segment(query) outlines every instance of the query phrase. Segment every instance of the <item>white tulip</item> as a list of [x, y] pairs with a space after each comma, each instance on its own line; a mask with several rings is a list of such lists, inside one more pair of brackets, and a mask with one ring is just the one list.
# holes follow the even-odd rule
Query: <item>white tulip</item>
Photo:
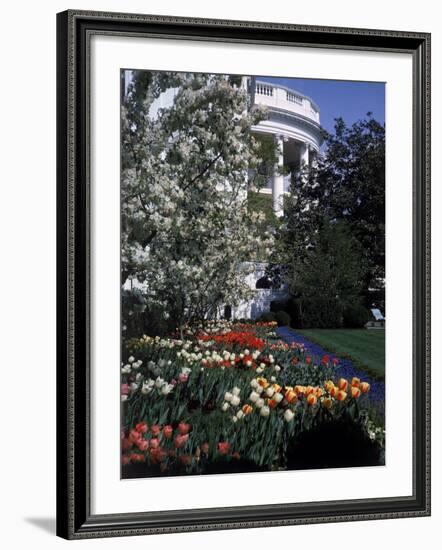
[[240, 404], [240, 400], [239, 396], [235, 395], [233, 396], [232, 397], [231, 402], [232, 406], [238, 406]]
[[261, 408], [263, 407], [265, 403], [264, 399], [260, 398], [259, 397], [255, 403], [257, 408]]
[[229, 402], [231, 401], [233, 396], [232, 393], [228, 392], [226, 392], [224, 398], [225, 401]]
[[287, 409], [284, 414], [284, 418], [286, 422], [291, 422], [293, 419], [295, 415], [292, 411], [291, 409]]
[[272, 387], [268, 387], [266, 390], [266, 395], [271, 398], [275, 392], [273, 388]]
[[257, 392], [253, 391], [252, 391], [249, 396], [249, 400], [254, 403], [259, 399], [259, 394]]
[[133, 363], [135, 360], [136, 359], [132, 356], [130, 356], [128, 360], [129, 363]]
[[276, 372], [280, 372], [281, 371], [281, 367], [277, 365], [276, 364], [274, 368]]
[[268, 406], [264, 406], [261, 408], [260, 415], [264, 417], [268, 417], [270, 413], [270, 408]]
[[224, 402], [221, 408], [222, 408], [222, 409], [225, 413], [229, 408], [230, 406], [228, 402]]
[[240, 418], [244, 417], [244, 412], [241, 410], [239, 410], [236, 415], [238, 419], [242, 419]]
[[278, 403], [280, 403], [283, 399], [283, 395], [281, 393], [277, 392], [276, 391], [273, 397], [274, 400]]

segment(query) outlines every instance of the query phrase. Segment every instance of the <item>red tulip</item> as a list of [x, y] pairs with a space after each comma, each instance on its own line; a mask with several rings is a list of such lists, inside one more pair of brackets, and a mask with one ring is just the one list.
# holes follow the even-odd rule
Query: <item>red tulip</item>
[[166, 439], [170, 439], [172, 437], [173, 431], [173, 427], [170, 425], [166, 425], [163, 429], [163, 435]]
[[153, 436], [155, 436], [155, 437], [159, 435], [161, 431], [161, 426], [157, 425], [152, 425], [150, 430]]
[[144, 422], [139, 422], [141, 423], [137, 423], [135, 427], [136, 430], [141, 433], [147, 433], [148, 429], [148, 425]]
[[185, 435], [177, 435], [174, 440], [174, 444], [176, 448], [180, 448], [184, 447], [184, 446], [188, 440], [189, 436], [188, 434], [183, 434]]
[[189, 434], [187, 433], [190, 431], [191, 425], [187, 423], [181, 422], [180, 422], [178, 426], [178, 430], [181, 435]]
[[221, 442], [219, 443], [218, 444], [218, 452], [222, 455], [226, 455], [229, 453], [230, 449], [230, 443], [226, 442]]

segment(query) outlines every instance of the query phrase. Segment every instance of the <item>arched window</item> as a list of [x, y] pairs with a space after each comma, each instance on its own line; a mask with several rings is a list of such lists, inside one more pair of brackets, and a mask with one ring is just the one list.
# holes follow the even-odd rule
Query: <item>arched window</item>
[[264, 276], [257, 280], [256, 285], [256, 289], [268, 289], [272, 288], [272, 284], [270, 280], [265, 276]]

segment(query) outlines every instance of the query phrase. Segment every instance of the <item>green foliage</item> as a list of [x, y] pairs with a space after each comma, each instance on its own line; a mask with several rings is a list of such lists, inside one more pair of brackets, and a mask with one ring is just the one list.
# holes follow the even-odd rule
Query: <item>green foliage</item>
[[[328, 296], [337, 287], [352, 287], [347, 299], [340, 291], [340, 299], [350, 303], [356, 291], [368, 306], [373, 300], [373, 289], [377, 289], [376, 302], [383, 303], [385, 268], [385, 128], [368, 114], [367, 118], [347, 127], [342, 119], [337, 119], [334, 134], [325, 134], [325, 154], [320, 156], [315, 164], [293, 175], [293, 181], [290, 192], [285, 198], [285, 215], [279, 231], [273, 262], [285, 265], [285, 277], [291, 285], [292, 292], [296, 295], [300, 290], [299, 285], [304, 285], [303, 292], [312, 295], [326, 291]], [[335, 253], [349, 265], [349, 276], [345, 282], [341, 272], [336, 279], [332, 260]], [[342, 228], [342, 235], [335, 235], [333, 230], [327, 235], [327, 226], [333, 223]], [[297, 277], [305, 271], [312, 267], [316, 274], [308, 275], [297, 282]], [[334, 245], [331, 241], [336, 236], [340, 240], [339, 246]], [[338, 271], [342, 262], [335, 261]], [[349, 261], [345, 260], [346, 252], [350, 253]], [[318, 254], [311, 253], [317, 248]], [[319, 256], [325, 251], [325, 256]]]
[[366, 308], [362, 305], [358, 304], [348, 304], [343, 311], [343, 323], [346, 328], [362, 328], [367, 322], [369, 318], [368, 312]]
[[263, 313], [259, 318], [259, 321], [267, 323], [268, 322], [272, 322], [276, 321], [276, 316], [274, 312], [271, 311]]
[[296, 328], [334, 328], [342, 326], [342, 304], [335, 298], [318, 295], [319, 296], [307, 296], [293, 300], [293, 307], [295, 314], [292, 320], [292, 325]]
[[289, 326], [291, 322], [291, 318], [289, 314], [284, 311], [280, 310], [275, 313], [275, 319], [278, 324], [278, 326]]

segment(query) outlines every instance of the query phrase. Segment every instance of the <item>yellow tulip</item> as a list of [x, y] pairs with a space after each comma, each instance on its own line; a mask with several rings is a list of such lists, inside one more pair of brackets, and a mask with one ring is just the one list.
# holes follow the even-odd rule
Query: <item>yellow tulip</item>
[[367, 393], [370, 389], [370, 384], [366, 382], [362, 382], [360, 385], [361, 392], [363, 393]]
[[352, 386], [351, 389], [351, 395], [353, 398], [357, 398], [361, 395], [361, 391], [360, 388], [356, 387], [357, 386]]
[[344, 401], [346, 399], [347, 395], [347, 393], [343, 390], [339, 390], [336, 395], [337, 400], [340, 401]]
[[353, 377], [351, 383], [352, 386], [359, 387], [360, 383], [360, 379], [356, 377]]
[[339, 390], [346, 391], [348, 386], [348, 382], [346, 379], [342, 378], [338, 381], [338, 386]]

